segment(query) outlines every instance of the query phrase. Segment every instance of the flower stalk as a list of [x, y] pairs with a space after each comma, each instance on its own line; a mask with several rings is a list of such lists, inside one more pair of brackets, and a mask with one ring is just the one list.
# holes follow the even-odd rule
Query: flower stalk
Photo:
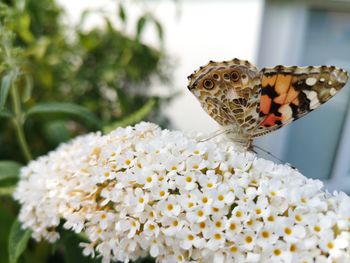
[[12, 120], [14, 126], [20, 147], [25, 158], [28, 163], [31, 159], [32, 161], [32, 155], [29, 148], [27, 141], [25, 137], [23, 126], [24, 124], [24, 115], [21, 108], [20, 97], [14, 80], [12, 80], [11, 90], [11, 94], [13, 107], [13, 111], [15, 115]]

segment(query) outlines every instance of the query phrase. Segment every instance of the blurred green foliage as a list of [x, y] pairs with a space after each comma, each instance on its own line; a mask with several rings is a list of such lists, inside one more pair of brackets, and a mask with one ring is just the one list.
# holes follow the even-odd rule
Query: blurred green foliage
[[[144, 12], [138, 19], [133, 37], [124, 33], [129, 21], [128, 13], [121, 1], [116, 3], [115, 15], [118, 19], [119, 28], [114, 25], [109, 17], [103, 11], [90, 11], [83, 14], [81, 21], [76, 27], [67, 26], [64, 10], [53, 0], [2, 0], [0, 4], [0, 224], [0, 262], [99, 262], [82, 256], [78, 244], [83, 238], [61, 230], [62, 240], [53, 246], [44, 242], [38, 243], [29, 240], [30, 232], [21, 229], [16, 219], [19, 207], [10, 199], [18, 177], [19, 169], [33, 158], [46, 153], [61, 143], [79, 134], [97, 130], [109, 131], [114, 128], [133, 124], [142, 120], [149, 120], [166, 127], [170, 123], [162, 114], [161, 106], [173, 98], [150, 95], [150, 87], [155, 83], [169, 83], [170, 66], [162, 46], [163, 30], [161, 25], [150, 12]], [[159, 37], [159, 48], [154, 48], [142, 43], [142, 34], [146, 26], [153, 26]], [[105, 23], [98, 28], [84, 29], [84, 21], [92, 13], [99, 15]]]
[[[139, 39], [147, 22], [153, 25], [158, 32], [161, 42], [163, 33], [159, 23], [151, 14], [147, 13], [139, 17], [134, 36], [128, 36], [111, 24], [111, 20], [104, 13], [95, 11], [105, 20], [105, 26], [88, 30], [82, 30], [84, 21], [93, 11], [85, 13], [81, 24], [73, 29], [62, 23], [64, 12], [53, 0], [6, 0], [1, 9], [2, 24], [6, 19], [5, 28], [15, 33], [14, 46], [21, 48], [21, 56], [20, 69], [23, 75], [17, 81], [21, 87], [30, 86], [20, 94], [24, 102], [24, 108], [27, 109], [41, 102], [67, 102], [74, 103], [87, 108], [100, 120], [102, 126], [121, 120], [142, 108], [151, 99], [155, 101], [154, 107], [146, 115], [153, 121], [165, 126], [169, 123], [159, 109], [162, 103], [162, 98], [149, 96], [149, 91], [152, 81], [168, 81], [169, 71], [169, 66], [163, 51], [143, 44]], [[101, 128], [63, 118], [61, 113], [59, 120], [45, 114], [28, 119], [25, 124], [25, 133], [30, 139], [30, 147], [35, 156], [42, 154], [55, 147], [60, 142], [76, 135], [94, 129]], [[17, 150], [18, 146], [13, 138], [13, 131], [10, 124], [2, 119], [0, 125], [0, 159], [9, 159], [23, 161]], [[128, 19], [126, 9], [121, 4], [116, 6], [115, 15], [119, 17], [120, 23], [126, 26]], [[2, 66], [0, 71], [3, 76], [9, 72]], [[59, 137], [51, 136], [59, 128]]]

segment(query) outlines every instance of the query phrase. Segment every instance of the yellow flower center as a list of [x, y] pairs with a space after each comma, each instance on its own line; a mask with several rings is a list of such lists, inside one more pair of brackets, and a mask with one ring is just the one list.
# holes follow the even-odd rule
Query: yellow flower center
[[168, 203], [167, 208], [169, 211], [173, 210], [174, 206], [173, 208], [173, 204], [169, 204]]
[[334, 244], [332, 242], [328, 242], [327, 245], [328, 249], [333, 249], [334, 248]]
[[254, 240], [253, 239], [251, 236], [246, 236], [245, 238], [245, 242], [249, 244], [250, 243]]
[[190, 234], [190, 235], [187, 236], [187, 239], [191, 241], [194, 240], [194, 236]]
[[214, 233], [214, 238], [217, 240], [221, 240], [222, 237], [221, 234], [217, 233], [215, 235]]
[[270, 234], [268, 231], [262, 231], [262, 234], [263, 238], [269, 238]]
[[231, 223], [230, 226], [230, 230], [234, 231], [236, 228], [236, 224], [235, 223]]
[[198, 216], [201, 217], [204, 215], [204, 212], [201, 210], [200, 209], [197, 213]]
[[299, 222], [303, 221], [302, 220], [302, 217], [298, 214], [295, 215], [295, 220]]
[[316, 225], [315, 227], [314, 225], [314, 231], [316, 232], [320, 232], [321, 230], [320, 226]]
[[297, 250], [297, 246], [295, 244], [291, 244], [290, 249], [291, 252], [295, 252]]
[[234, 246], [230, 248], [230, 250], [232, 253], [236, 253], [238, 250], [238, 248]]
[[292, 234], [292, 230], [288, 227], [287, 226], [284, 230], [285, 234], [290, 235]]

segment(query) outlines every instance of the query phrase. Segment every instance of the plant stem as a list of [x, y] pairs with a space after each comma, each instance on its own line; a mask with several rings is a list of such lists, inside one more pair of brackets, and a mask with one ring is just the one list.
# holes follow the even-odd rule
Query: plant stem
[[13, 104], [13, 108], [15, 115], [14, 119], [13, 117], [13, 121], [16, 131], [18, 140], [24, 156], [28, 162], [32, 160], [32, 156], [28, 146], [28, 144], [24, 134], [23, 125], [24, 121], [23, 119], [23, 115], [21, 109], [20, 99], [19, 96], [18, 91], [14, 83], [13, 83], [11, 88], [11, 92]]

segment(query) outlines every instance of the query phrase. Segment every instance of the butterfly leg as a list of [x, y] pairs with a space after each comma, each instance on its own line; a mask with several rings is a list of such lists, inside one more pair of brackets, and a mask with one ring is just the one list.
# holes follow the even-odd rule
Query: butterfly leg
[[250, 137], [249, 140], [247, 142], [246, 148], [245, 146], [246, 151], [251, 151], [249, 152], [257, 153], [254, 149], [253, 141]]
[[231, 130], [229, 129], [220, 129], [216, 131], [211, 134], [205, 138], [199, 140], [199, 142], [204, 142], [212, 139], [213, 138], [214, 138], [222, 134], [228, 133]]

